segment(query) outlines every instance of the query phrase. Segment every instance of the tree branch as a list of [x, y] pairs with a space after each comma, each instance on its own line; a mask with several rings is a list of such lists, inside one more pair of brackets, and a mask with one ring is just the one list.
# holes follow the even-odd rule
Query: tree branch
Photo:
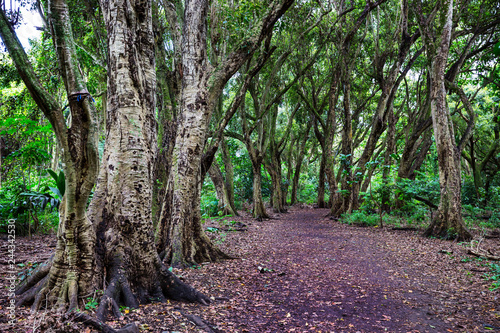
[[3, 10], [0, 7], [0, 35], [15, 65], [17, 70], [28, 90], [35, 102], [50, 122], [56, 134], [57, 138], [63, 142], [67, 142], [67, 129], [63, 115], [60, 106], [50, 93], [46, 91], [36, 74], [14, 30], [11, 26]]

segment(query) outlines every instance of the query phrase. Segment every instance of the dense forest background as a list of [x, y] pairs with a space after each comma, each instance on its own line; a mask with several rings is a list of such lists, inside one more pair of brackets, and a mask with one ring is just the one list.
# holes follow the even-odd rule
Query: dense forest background
[[[72, 216], [88, 216], [98, 233], [72, 244], [62, 242], [54, 260], [71, 261], [72, 247], [91, 245], [82, 262], [90, 267], [95, 248], [110, 252], [121, 238], [153, 243], [146, 251], [154, 266], [199, 263], [228, 257], [210, 242], [202, 225], [207, 217], [234, 215], [246, 209], [257, 219], [268, 218], [268, 212], [286, 212], [287, 206], [300, 203], [330, 209], [330, 214], [350, 224], [424, 226], [426, 236], [469, 241], [475, 232], [500, 226], [500, 28], [500, 8], [497, 1], [383, 0], [373, 1], [145, 1], [134, 3], [61, 0], [2, 4], [1, 31], [6, 46], [0, 56], [0, 231], [6, 232], [8, 220], [15, 218], [17, 234], [69, 232], [72, 227], [88, 232], [87, 224]], [[30, 40], [30, 48], [23, 52], [13, 30], [21, 23], [20, 6], [38, 11], [44, 19], [40, 38]], [[127, 273], [134, 291], [141, 283], [138, 266]], [[62, 281], [51, 282], [66, 292], [58, 302], [74, 303]], [[125, 249], [125, 263], [138, 259]], [[80, 291], [90, 287], [94, 282], [79, 283]], [[35, 281], [20, 291], [33, 290]], [[135, 251], [140, 246], [132, 242], [127, 245]], [[21, 299], [33, 302], [34, 293]], [[104, 254], [103, 266], [112, 261]], [[63, 267], [57, 276], [68, 274]]]
[[[276, 210], [298, 202], [330, 208], [340, 194], [342, 207], [331, 211], [335, 214], [351, 213], [368, 215], [381, 210], [388, 212], [382, 219], [389, 221], [394, 214], [419, 223], [429, 218], [429, 210], [435, 210], [440, 200], [439, 167], [430, 111], [430, 63], [433, 57], [425, 48], [418, 25], [419, 12], [402, 7], [403, 3], [384, 1], [367, 10], [365, 3], [298, 2], [278, 23], [262, 47], [226, 84], [211, 119], [204, 151], [209, 151], [216, 141], [220, 146], [203, 184], [201, 210], [204, 216], [213, 216], [249, 208], [260, 196]], [[461, 200], [468, 224], [476, 217], [488, 217], [490, 226], [498, 226], [500, 194], [498, 171], [500, 166], [499, 130], [498, 3], [465, 1], [455, 5], [449, 55], [446, 60], [447, 104], [454, 135], [453, 142], [460, 150]], [[16, 218], [20, 233], [56, 231], [59, 219], [57, 209], [64, 193], [61, 170], [60, 148], [49, 122], [30, 95], [8, 54], [3, 52], [1, 60], [1, 162], [1, 212], [4, 225], [9, 218]], [[102, 157], [105, 142], [106, 86], [106, 33], [100, 8], [97, 2], [69, 3], [77, 56], [80, 68], [99, 114], [99, 153]], [[215, 2], [211, 3], [207, 37], [209, 57], [214, 64], [246, 35], [248, 29], [264, 14], [264, 5], [254, 0], [240, 3]], [[155, 5], [154, 24], [158, 53], [157, 121], [177, 117], [168, 75], [176, 75], [174, 33], [162, 3]], [[49, 28], [43, 25], [41, 38], [30, 40], [29, 58], [46, 91], [62, 106], [66, 123], [72, 122], [66, 94]], [[22, 4], [4, 10], [17, 25], [23, 19], [16, 12], [20, 6], [47, 11], [45, 3]], [[418, 3], [421, 9], [433, 13], [432, 3]], [[255, 215], [266, 215], [264, 210]]]

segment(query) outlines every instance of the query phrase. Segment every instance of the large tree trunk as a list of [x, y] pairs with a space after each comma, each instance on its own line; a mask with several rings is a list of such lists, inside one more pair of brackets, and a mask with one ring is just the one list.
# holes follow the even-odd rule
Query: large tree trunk
[[59, 68], [65, 84], [72, 120], [71, 127], [67, 127], [60, 107], [50, 94], [46, 92], [37, 78], [22, 47], [4, 13], [0, 10], [0, 33], [21, 77], [25, 83], [31, 95], [52, 125], [62, 152], [61, 157], [66, 180], [65, 193], [60, 210], [60, 221], [57, 237], [56, 252], [47, 262], [43, 264], [28, 278], [21, 283], [16, 291], [16, 295], [21, 295], [16, 303], [20, 305], [32, 302], [35, 309], [45, 305], [51, 307], [55, 305], [59, 307], [73, 309], [78, 307], [78, 297], [91, 291], [94, 263], [94, 253], [95, 235], [85, 212], [88, 199], [97, 175], [98, 162], [97, 145], [98, 132], [96, 111], [78, 67], [67, 6], [65, 1], [58, 0], [49, 2], [51, 28], [59, 62]]
[[318, 181], [318, 187], [316, 201], [316, 205], [320, 208], [326, 208], [325, 199], [325, 181], [326, 153], [325, 149], [326, 149], [325, 137], [330, 129], [327, 128], [323, 128], [323, 134], [320, 132], [318, 124], [320, 120], [316, 119], [314, 121], [314, 133], [321, 147], [322, 154], [321, 155], [321, 159], [319, 164]]
[[219, 95], [209, 91], [209, 85], [210, 71], [207, 71], [206, 38], [206, 26], [205, 22], [208, 2], [204, 1], [187, 1], [186, 6], [186, 12], [183, 33], [183, 55], [182, 62], [183, 74], [181, 96], [181, 104], [176, 141], [173, 153], [174, 163], [172, 172], [174, 188], [172, 206], [172, 216], [168, 230], [165, 260], [175, 266], [186, 266], [193, 263], [209, 261], [215, 261], [228, 257], [213, 245], [203, 230], [201, 224], [200, 200], [201, 180], [201, 159], [204, 148], [209, 119]]
[[431, 100], [431, 111], [438, 159], [441, 196], [438, 210], [425, 233], [426, 235], [460, 240], [470, 240], [472, 236], [465, 226], [462, 217], [461, 192], [460, 154], [455, 143], [453, 124], [446, 100], [446, 92], [444, 79], [450, 44], [453, 20], [453, 0], [444, 0], [437, 12], [436, 25], [437, 32], [434, 36], [430, 31], [428, 26], [420, 26], [430, 61], [431, 88], [430, 92]]
[[[318, 176], [317, 198], [316, 201], [318, 208], [326, 208], [325, 199], [325, 169], [326, 163], [325, 146], [326, 148], [325, 140], [325, 136], [320, 132], [317, 119], [314, 123], [314, 132], [317, 139], [321, 146], [322, 152], [319, 169]], [[328, 129], [324, 127], [324, 132], [328, 131]]]
[[175, 8], [167, 7], [166, 14], [172, 34], [177, 38], [174, 38], [175, 50], [173, 60], [173, 71], [169, 70], [165, 48], [165, 42], [163, 35], [165, 28], [162, 24], [158, 4], [153, 3], [153, 26], [156, 43], [157, 77], [157, 98], [156, 103], [158, 111], [158, 120], [159, 124], [158, 133], [158, 145], [159, 149], [156, 161], [154, 165], [153, 200], [153, 223], [158, 229], [162, 229], [163, 226], [158, 223], [161, 218], [166, 216], [170, 217], [171, 210], [170, 207], [173, 189], [171, 179], [172, 158], [175, 141], [177, 126], [176, 117], [180, 100], [180, 75], [176, 65], [180, 64], [180, 50], [177, 49], [179, 41], [175, 33], [178, 28], [177, 15], [171, 12], [175, 12]]
[[300, 172], [303, 160], [303, 156], [302, 159], [297, 158], [292, 183], [292, 188], [291, 192], [290, 205], [294, 205], [298, 200], [299, 181], [300, 177]]
[[292, 164], [293, 160], [292, 155], [293, 157], [293, 149], [299, 141], [294, 139], [293, 136], [290, 142], [286, 156], [286, 166], [287, 170], [286, 177], [284, 185], [283, 194], [283, 205], [286, 206], [287, 204], [288, 193], [290, 192], [290, 185], [292, 181], [293, 168]]
[[324, 153], [323, 155], [322, 153], [320, 164], [318, 179], [317, 198], [317, 204], [318, 208], [324, 208], [326, 207], [325, 198], [325, 182], [326, 178], [325, 169], [326, 162]]
[[182, 2], [176, 2], [171, 6], [164, 7], [166, 19], [174, 47], [173, 56], [168, 56], [165, 47], [164, 32], [167, 28], [160, 18], [160, 11], [157, 4], [153, 3], [153, 27], [156, 41], [157, 77], [157, 102], [159, 125], [158, 141], [159, 149], [154, 169], [153, 194], [153, 222], [155, 226], [155, 242], [158, 252], [163, 260], [167, 242], [169, 222], [172, 214], [173, 184], [172, 170], [173, 154], [178, 125], [176, 118], [179, 112], [181, 89], [181, 26], [178, 15], [182, 10]]
[[184, 18], [182, 34], [182, 78], [181, 105], [175, 146], [173, 154], [173, 179], [174, 191], [172, 203], [172, 217], [169, 221], [164, 260], [176, 266], [183, 266], [194, 263], [223, 259], [229, 257], [213, 245], [202, 229], [200, 206], [201, 172], [201, 159], [204, 149], [208, 127], [213, 111], [225, 84], [244, 62], [250, 58], [264, 39], [272, 30], [275, 23], [292, 4], [294, 0], [273, 1], [270, 5], [265, 17], [252, 30], [249, 38], [225, 58], [224, 62], [213, 68], [207, 55], [207, 26], [208, 0], [187, 0], [185, 4]]
[[283, 202], [282, 179], [281, 160], [279, 157], [279, 152], [273, 141], [269, 150], [269, 163], [266, 163], [265, 166], [268, 172], [271, 177], [272, 189], [271, 193], [272, 197], [272, 205], [274, 212], [278, 213], [282, 213], [286, 212], [286, 210]]
[[[159, 123], [162, 129], [161, 134], [162, 138], [159, 151], [154, 166], [153, 191], [153, 222], [155, 225], [155, 242], [159, 254], [165, 249], [167, 236], [168, 232], [167, 228], [168, 222], [171, 217], [172, 210], [173, 186], [171, 170], [172, 170], [172, 158], [175, 141], [177, 126], [176, 122], [168, 120], [163, 118], [163, 124]], [[162, 119], [160, 116], [160, 122]]]
[[474, 183], [476, 195], [478, 202], [482, 201], [483, 197], [481, 193], [484, 188], [484, 183], [482, 178], [481, 171], [482, 171], [477, 162], [475, 154], [475, 145], [474, 138], [475, 137], [471, 136], [469, 146], [470, 144], [470, 156], [469, 163], [472, 170], [472, 172]]
[[278, 112], [277, 107], [273, 107], [269, 115], [269, 147], [267, 157], [264, 161], [265, 166], [271, 178], [272, 189], [271, 190], [271, 202], [274, 212], [279, 213], [284, 213], [286, 210], [283, 202], [282, 179], [282, 170], [281, 155], [282, 151], [280, 147], [284, 141], [278, 142], [280, 141], [277, 137], [276, 131], [277, 117]]
[[78, 294], [83, 295], [92, 288], [92, 284], [94, 257], [94, 247], [95, 236], [85, 212], [88, 198], [95, 183], [98, 168], [97, 151], [97, 112], [92, 102], [83, 78], [75, 61], [76, 56], [69, 16], [69, 11], [65, 0], [49, 1], [49, 15], [60, 66], [68, 97], [71, 113], [71, 126], [68, 130], [68, 143], [63, 152], [65, 167], [66, 186], [63, 210], [61, 215], [54, 263], [50, 270], [46, 286], [40, 292], [37, 296], [34, 306], [38, 306], [39, 302], [43, 302], [45, 297], [57, 297], [57, 301], [60, 305], [69, 303], [69, 309], [78, 307], [77, 300]]
[[152, 213], [153, 172], [157, 149], [157, 125], [154, 117], [156, 88], [154, 41], [152, 30], [151, 1], [132, 3], [127, 1], [119, 0], [102, 3], [108, 35], [109, 63], [108, 92], [107, 138], [96, 191], [90, 211], [97, 234], [97, 264], [94, 270], [98, 282], [94, 287], [107, 285], [96, 315], [102, 320], [105, 319], [110, 308], [119, 317], [118, 302], [122, 301], [125, 306], [135, 307], [152, 299], [164, 300], [167, 295], [172, 298], [207, 303], [208, 299], [180, 281], [163, 265], [157, 253], [154, 240]]
[[282, 185], [281, 178], [281, 174], [280, 170], [273, 169], [274, 165], [267, 165], [266, 169], [267, 169], [271, 177], [272, 189], [272, 205], [274, 212], [278, 213], [282, 213], [286, 212], [283, 202], [283, 192], [281, 186]]

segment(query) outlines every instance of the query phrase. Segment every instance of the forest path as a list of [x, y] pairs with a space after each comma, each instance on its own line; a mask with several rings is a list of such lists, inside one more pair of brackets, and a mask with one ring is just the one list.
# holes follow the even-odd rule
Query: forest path
[[342, 225], [334, 224], [324, 217], [329, 211], [316, 209], [296, 211], [282, 216], [284, 218], [262, 227], [271, 230], [261, 230], [264, 244], [275, 244], [263, 251], [260, 260], [266, 260], [266, 267], [283, 275], [269, 282], [267, 288], [274, 292], [263, 292], [264, 298], [273, 303], [278, 303], [285, 315], [286, 326], [295, 326], [300, 331], [315, 326], [317, 331], [322, 329], [373, 332], [406, 332], [414, 330], [425, 331], [445, 332], [447, 325], [429, 315], [431, 309], [416, 306], [415, 299], [420, 305], [433, 302], [428, 296], [419, 292], [419, 287], [408, 281], [404, 272], [400, 272], [391, 265], [391, 253], [380, 237], [373, 237], [373, 230], [362, 228], [346, 228]]
[[224, 240], [219, 246], [241, 259], [206, 265], [199, 270], [189, 270], [187, 277], [196, 281], [198, 288], [225, 301], [217, 301], [206, 310], [197, 313], [224, 332], [490, 332], [500, 325], [498, 293], [488, 291], [489, 282], [485, 281], [478, 263], [466, 256], [463, 247], [457, 243], [421, 237], [421, 231], [397, 231], [390, 228], [366, 228], [347, 225], [327, 218], [327, 209], [292, 209], [289, 213], [276, 215], [272, 219], [258, 222], [248, 217], [233, 219], [248, 224], [248, 232], [229, 232], [221, 238], [220, 234], [214, 240]]
[[[463, 245], [442, 240], [423, 238], [420, 231], [397, 231], [390, 228], [365, 228], [347, 225], [327, 218], [328, 209], [292, 209], [288, 213], [275, 215], [270, 219], [259, 222], [247, 216], [208, 221], [204, 227], [217, 228], [218, 232], [206, 232], [220, 248], [239, 258], [216, 263], [206, 263], [186, 269], [174, 269], [175, 273], [192, 286], [212, 297], [213, 303], [208, 306], [171, 301], [167, 303], [154, 303], [125, 311], [123, 321], [107, 322], [119, 328], [130, 322], [137, 322], [143, 332], [204, 332], [180, 313], [187, 313], [199, 316], [217, 332], [236, 333], [259, 332], [367, 332], [500, 332], [499, 291], [490, 291], [491, 282], [483, 278], [488, 271], [485, 262], [466, 255]], [[53, 251], [54, 235], [17, 239], [18, 262], [28, 266], [41, 262]], [[46, 314], [40, 313], [30, 317], [29, 308], [19, 308], [16, 313], [20, 319], [18, 329], [4, 329], [7, 322], [4, 311], [0, 311], [0, 332], [31, 332], [30, 326]], [[500, 252], [498, 239], [484, 240], [481, 246]], [[6, 299], [5, 281], [1, 282], [0, 298]], [[80, 327], [73, 332], [95, 332]], [[4, 273], [7, 267], [0, 264], [0, 273]]]

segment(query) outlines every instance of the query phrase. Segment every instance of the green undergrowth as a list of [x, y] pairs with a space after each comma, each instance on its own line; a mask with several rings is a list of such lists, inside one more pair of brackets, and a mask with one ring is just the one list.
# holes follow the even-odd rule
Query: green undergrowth
[[425, 215], [409, 216], [404, 216], [398, 212], [390, 213], [382, 213], [382, 214], [366, 212], [361, 210], [351, 212], [351, 214], [346, 213], [341, 216], [341, 221], [345, 224], [368, 227], [377, 227], [389, 225], [395, 227], [423, 227], [426, 223]]
[[490, 269], [490, 272], [485, 274], [485, 278], [488, 280], [493, 281], [490, 287], [490, 290], [495, 291], [500, 289], [500, 264], [494, 263], [489, 263], [488, 265]]
[[463, 205], [463, 214], [465, 222], [468, 227], [484, 229], [491, 229], [500, 228], [500, 209], [496, 209], [492, 207], [482, 208], [467, 204]]
[[[350, 214], [346, 213], [341, 216], [342, 222], [350, 225], [354, 225], [370, 227], [390, 225], [396, 227], [406, 227], [425, 228], [429, 224], [431, 217], [431, 211], [424, 207], [414, 207], [410, 210], [405, 210], [405, 208], [388, 213], [379, 214], [377, 210], [360, 210], [354, 211]], [[481, 233], [486, 233], [493, 229], [500, 229], [500, 210], [482, 209], [468, 205], [464, 205], [463, 212], [464, 222], [468, 228], [479, 231]], [[432, 213], [435, 214], [434, 210]]]
[[205, 231], [210, 234], [215, 238], [215, 243], [218, 244], [225, 242], [227, 234], [227, 232], [235, 231], [234, 227], [235, 228], [240, 222], [231, 219], [232, 215], [219, 215], [221, 216], [203, 218], [202, 223], [204, 224], [209, 221], [216, 222], [218, 226], [209, 226], [205, 228]]
[[[500, 291], [500, 264], [497, 262], [492, 262], [485, 258], [481, 257], [465, 257], [460, 260], [464, 263], [470, 262], [474, 262], [479, 267], [488, 268], [489, 272], [483, 274], [483, 278], [488, 281], [491, 281], [491, 285], [489, 287], [489, 291]], [[475, 242], [477, 247], [477, 241], [473, 240], [470, 244], [468, 243], [463, 243], [463, 246], [466, 247], [473, 246]], [[470, 275], [471, 274], [470, 270], [467, 274]]]
[[0, 189], [0, 233], [6, 233], [9, 221], [15, 220], [16, 231], [16, 235], [21, 236], [36, 233], [44, 234], [53, 232], [57, 230], [59, 219], [58, 209], [61, 198], [56, 197], [49, 189], [50, 182], [42, 178], [39, 184], [29, 187], [21, 182], [12, 182], [7, 184]]

